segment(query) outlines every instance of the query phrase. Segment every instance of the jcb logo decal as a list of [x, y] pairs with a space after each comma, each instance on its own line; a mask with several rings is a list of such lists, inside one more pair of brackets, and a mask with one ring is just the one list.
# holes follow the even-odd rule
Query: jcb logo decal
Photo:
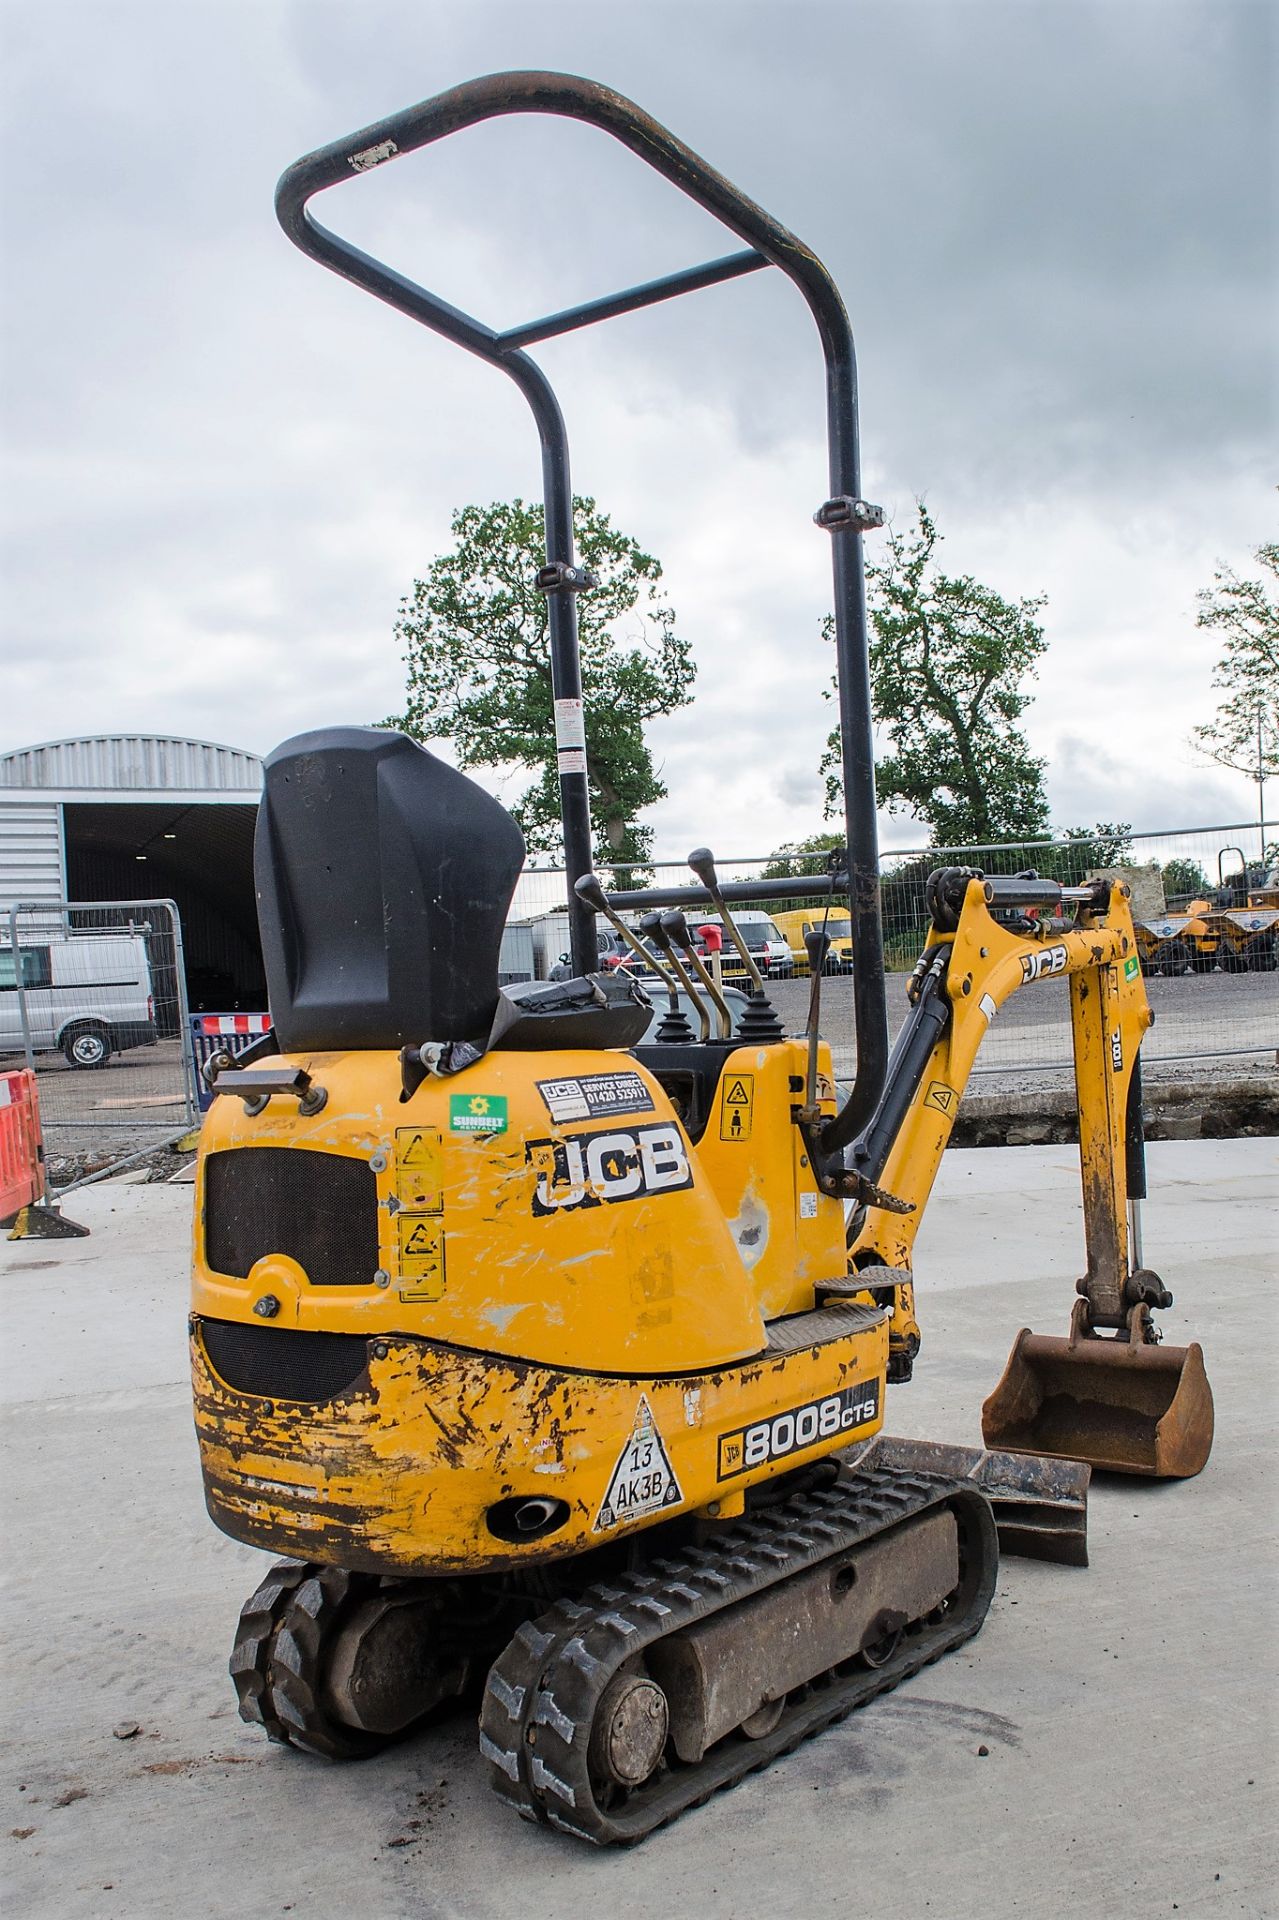
[[1022, 984], [1064, 972], [1068, 963], [1068, 952], [1064, 945], [1058, 944], [1021, 957]]
[[669, 1125], [575, 1135], [526, 1143], [526, 1161], [538, 1170], [532, 1205], [533, 1216], [540, 1217], [569, 1209], [619, 1202], [691, 1187], [694, 1181], [685, 1145], [678, 1128]]

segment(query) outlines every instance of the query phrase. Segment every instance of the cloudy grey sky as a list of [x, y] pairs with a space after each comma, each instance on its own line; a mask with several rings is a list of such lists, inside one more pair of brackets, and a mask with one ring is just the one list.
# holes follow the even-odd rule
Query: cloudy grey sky
[[[1256, 788], [1197, 761], [1186, 735], [1211, 712], [1212, 640], [1194, 629], [1195, 593], [1221, 559], [1241, 568], [1276, 527], [1276, 181], [1279, 11], [1269, 0], [879, 0], [498, 5], [481, 0], [184, 0], [184, 5], [7, 1], [3, 19], [4, 501], [7, 516], [0, 749], [96, 730], [174, 731], [264, 751], [291, 732], [394, 710], [404, 681], [391, 626], [400, 595], [446, 541], [451, 506], [538, 491], [537, 441], [517, 393], [494, 372], [302, 259], [274, 225], [273, 183], [297, 155], [472, 75], [520, 65], [583, 72], [629, 93], [810, 243], [840, 281], [859, 341], [866, 489], [900, 523], [924, 494], [946, 535], [945, 562], [1014, 596], [1047, 593], [1048, 654], [1028, 721], [1059, 824], [1125, 817], [1144, 829], [1250, 817]], [[663, 853], [705, 840], [739, 855], [818, 828], [829, 553], [809, 516], [825, 494], [820, 357], [803, 305], [779, 275], [762, 275], [538, 349], [568, 414], [576, 481], [665, 562], [668, 589], [701, 665], [695, 705], [653, 729], [671, 798], [653, 812]], [[326, 199], [325, 220], [483, 318], [505, 325], [737, 245], [601, 134], [528, 119], [482, 127], [347, 186]], [[919, 840], [902, 818], [882, 822], [890, 844]]]

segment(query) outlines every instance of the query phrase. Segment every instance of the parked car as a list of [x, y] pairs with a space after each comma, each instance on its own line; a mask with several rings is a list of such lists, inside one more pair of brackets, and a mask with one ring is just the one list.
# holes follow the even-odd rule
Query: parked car
[[0, 1052], [18, 1054], [24, 1047], [23, 1007], [19, 1003], [17, 964], [20, 960], [26, 1023], [34, 1052], [62, 1051], [72, 1068], [92, 1069], [104, 1066], [114, 1052], [157, 1044], [155, 1010], [145, 937], [137, 934], [69, 935], [23, 945], [16, 961], [12, 947], [0, 947]]
[[[652, 970], [641, 966], [633, 950], [614, 929], [606, 927], [598, 932], [599, 971], [625, 970], [647, 978], [652, 978]], [[552, 982], [574, 977], [570, 953], [561, 953], [557, 964], [551, 968], [548, 977]]]

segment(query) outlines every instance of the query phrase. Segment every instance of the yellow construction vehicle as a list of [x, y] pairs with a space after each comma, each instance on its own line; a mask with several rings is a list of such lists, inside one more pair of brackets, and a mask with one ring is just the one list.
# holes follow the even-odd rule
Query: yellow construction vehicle
[[[1088, 1460], [1142, 1473], [1193, 1474], [1208, 1456], [1212, 1411], [1199, 1349], [1159, 1348], [1150, 1315], [1170, 1298], [1138, 1259], [1128, 1232], [1138, 1049], [1148, 1018], [1125, 889], [939, 871], [906, 1022], [888, 1057], [861, 544], [882, 517], [860, 494], [851, 331], [833, 282], [810, 251], [625, 98], [566, 75], [505, 74], [454, 89], [302, 160], [283, 177], [276, 202], [285, 230], [307, 254], [507, 372], [532, 404], [543, 446], [549, 635], [576, 977], [498, 990], [500, 933], [525, 852], [511, 817], [467, 777], [395, 732], [343, 727], [290, 740], [268, 758], [255, 857], [273, 1033], [236, 1060], [215, 1057], [198, 1162], [190, 1343], [201, 1463], [211, 1517], [231, 1537], [283, 1556], [243, 1608], [230, 1663], [243, 1715], [281, 1743], [339, 1759], [372, 1753], [448, 1703], [482, 1688], [479, 1743], [498, 1792], [523, 1814], [600, 1843], [634, 1840], [920, 1669], [979, 1630], [995, 1584], [998, 1539], [1050, 1553], [1080, 1517]], [[607, 894], [593, 873], [574, 604], [593, 583], [574, 558], [567, 445], [555, 397], [525, 347], [535, 340], [768, 266], [792, 279], [815, 316], [827, 364], [831, 494], [815, 517], [832, 544], [848, 847], [841, 871], [768, 891], [849, 904], [855, 944], [856, 1081], [841, 1107], [820, 1025], [822, 934], [811, 936], [811, 1016], [803, 1038], [784, 1036], [732, 907], [761, 886], [722, 886], [704, 847], [688, 887]], [[1011, 993], [1059, 978], [1071, 987], [1088, 1260], [1068, 1341], [1022, 1336], [986, 1415], [989, 1455], [905, 1447], [882, 1438], [886, 1381], [908, 1380], [920, 1345], [911, 1266], [913, 1239], [983, 1034]], [[567, 114], [609, 132], [735, 231], [746, 251], [503, 333], [484, 327], [323, 229], [306, 209], [313, 194], [497, 114]], [[710, 908], [734, 944], [753, 989], [736, 1029], [689, 925]], [[667, 1015], [649, 1043], [650, 1002], [639, 979], [597, 970], [597, 913], [659, 968]]]
[[790, 946], [795, 977], [807, 977], [811, 971], [806, 942], [810, 933], [825, 937], [826, 944], [823, 971], [829, 974], [852, 973], [854, 966], [851, 920], [844, 912], [824, 913], [819, 905], [773, 913], [772, 919]]

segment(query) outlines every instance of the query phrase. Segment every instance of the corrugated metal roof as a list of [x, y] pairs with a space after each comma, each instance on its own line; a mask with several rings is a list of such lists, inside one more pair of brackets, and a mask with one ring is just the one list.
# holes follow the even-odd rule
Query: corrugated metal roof
[[208, 741], [159, 736], [121, 734], [78, 738], [40, 744], [0, 755], [0, 788], [80, 790], [110, 793], [180, 791], [241, 791], [256, 795], [262, 787], [262, 761], [254, 754]]

